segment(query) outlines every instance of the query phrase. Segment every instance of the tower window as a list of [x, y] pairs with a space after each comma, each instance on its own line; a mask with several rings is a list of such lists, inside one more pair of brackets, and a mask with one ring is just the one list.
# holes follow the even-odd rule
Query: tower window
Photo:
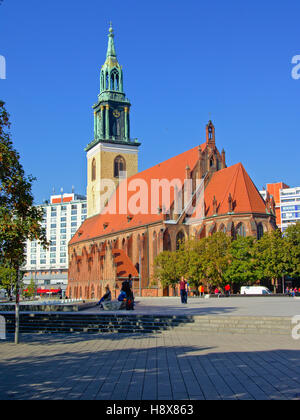
[[106, 90], [110, 89], [109, 88], [109, 76], [107, 72], [106, 72], [105, 87]]
[[111, 73], [111, 90], [115, 91], [119, 91], [119, 74], [117, 70], [115, 68]]
[[91, 180], [94, 181], [96, 180], [96, 162], [95, 157], [92, 162], [92, 167]]
[[121, 172], [125, 172], [126, 170], [126, 164], [125, 159], [121, 156], [117, 156], [114, 161], [114, 177], [117, 178], [119, 177]]
[[105, 84], [104, 82], [105, 78], [104, 73], [105, 72], [101, 71], [101, 79], [100, 84], [101, 92], [105, 90]]

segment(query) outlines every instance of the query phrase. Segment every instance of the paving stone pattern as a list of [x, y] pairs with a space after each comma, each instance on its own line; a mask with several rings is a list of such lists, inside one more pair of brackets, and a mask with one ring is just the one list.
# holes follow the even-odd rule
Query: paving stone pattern
[[191, 331], [187, 332], [179, 330], [146, 335], [134, 334], [90, 334], [23, 335], [18, 346], [14, 345], [11, 338], [7, 341], [0, 342], [0, 400], [24, 399], [109, 400], [236, 400], [240, 399], [259, 400], [300, 399], [300, 342], [286, 336], [280, 336], [212, 334], [206, 335]]

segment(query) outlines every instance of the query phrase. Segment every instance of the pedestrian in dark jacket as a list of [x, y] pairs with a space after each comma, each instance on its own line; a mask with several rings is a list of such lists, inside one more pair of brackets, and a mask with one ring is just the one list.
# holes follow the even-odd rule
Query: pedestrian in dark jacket
[[187, 304], [187, 282], [184, 277], [182, 277], [179, 284], [180, 288], [181, 303], [183, 304]]

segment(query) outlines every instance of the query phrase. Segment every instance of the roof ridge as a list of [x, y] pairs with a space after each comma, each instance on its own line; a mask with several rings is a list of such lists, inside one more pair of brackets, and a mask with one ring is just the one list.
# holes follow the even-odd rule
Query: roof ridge
[[[217, 174], [221, 174], [221, 172], [235, 167], [235, 166], [237, 167], [236, 170], [232, 176], [232, 178], [230, 182], [228, 184], [228, 188], [224, 191], [224, 195], [222, 200], [220, 202], [222, 206], [223, 202], [227, 199], [225, 198], [228, 197], [228, 191], [230, 191], [231, 187], [232, 184], [236, 176], [236, 174], [239, 169], [239, 164], [236, 164], [229, 167], [223, 169], [217, 172]], [[235, 190], [234, 191], [235, 193]], [[234, 194], [233, 195], [234, 197]]]
[[247, 173], [243, 165], [241, 163], [240, 169], [242, 170], [243, 180], [245, 187], [245, 189], [248, 199], [249, 206], [252, 212], [252, 209], [253, 211], [252, 204], [249, 193], [248, 186], [246, 181], [245, 176]]
[[[126, 179], [130, 179], [140, 174], [142, 174], [161, 165], [170, 161], [186, 154], [192, 151], [194, 151], [198, 150], [199, 146], [200, 145], [196, 146], [183, 152], [169, 158], [154, 165], [135, 174], [128, 178]], [[203, 146], [204, 142], [201, 146]]]
[[[265, 203], [265, 201], [262, 197], [258, 189], [254, 183], [246, 170], [242, 164], [241, 164], [243, 172], [244, 178], [245, 181], [245, 176], [247, 176], [249, 179], [251, 183], [254, 187], [257, 193], [259, 198]], [[246, 190], [248, 195], [249, 200], [249, 204], [252, 211], [252, 205], [249, 194], [248, 188], [246, 182], [245, 182], [246, 186]]]

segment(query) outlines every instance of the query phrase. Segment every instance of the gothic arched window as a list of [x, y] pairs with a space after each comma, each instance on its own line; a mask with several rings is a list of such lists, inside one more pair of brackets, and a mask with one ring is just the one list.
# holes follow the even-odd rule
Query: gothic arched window
[[111, 73], [111, 90], [118, 91], [119, 89], [119, 72], [115, 69], [113, 69]]
[[236, 231], [236, 235], [238, 236], [245, 237], [246, 235], [246, 229], [244, 224], [242, 223], [240, 223], [237, 227]]
[[121, 156], [117, 156], [114, 161], [114, 177], [117, 178], [119, 177], [121, 172], [125, 172], [126, 170], [126, 164], [125, 159]]
[[226, 226], [224, 224], [220, 224], [222, 225], [219, 227], [219, 232], [227, 233], [226, 232]]
[[106, 72], [105, 85], [105, 90], [109, 90], [109, 77], [108, 72]]
[[95, 157], [92, 161], [91, 179], [93, 181], [97, 180], [96, 179], [96, 162]]
[[157, 251], [157, 235], [155, 231], [153, 234], [153, 259], [156, 258], [158, 252]]
[[264, 233], [264, 231], [262, 223], [260, 223], [257, 227], [257, 239], [259, 240], [263, 237]]
[[166, 251], [171, 251], [172, 246], [171, 245], [171, 239], [170, 235], [167, 230], [164, 232], [163, 239], [163, 250]]
[[104, 87], [104, 75], [103, 71], [101, 71], [100, 86], [100, 88], [101, 92], [105, 90]]
[[181, 231], [177, 234], [176, 239], [176, 247], [177, 251], [179, 249], [181, 244], [184, 242], [185, 238], [184, 232]]

